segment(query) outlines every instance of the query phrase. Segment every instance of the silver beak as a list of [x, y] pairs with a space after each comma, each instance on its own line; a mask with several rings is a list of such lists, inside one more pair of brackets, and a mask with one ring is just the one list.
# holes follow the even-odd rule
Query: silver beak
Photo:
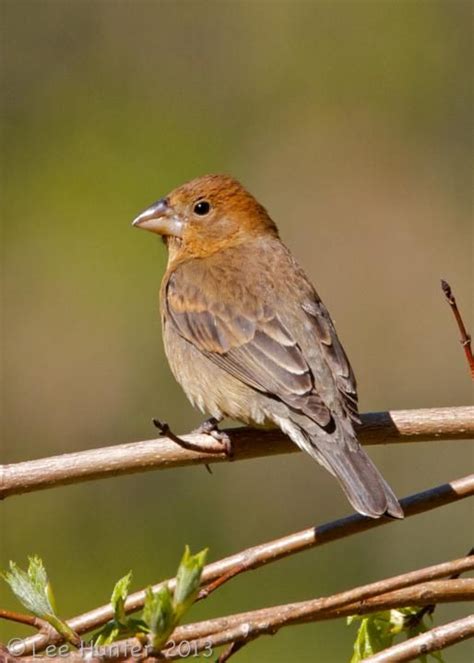
[[175, 214], [164, 197], [154, 203], [138, 215], [132, 222], [132, 226], [148, 230], [157, 234], [167, 236], [171, 235], [181, 237], [184, 229], [184, 222]]

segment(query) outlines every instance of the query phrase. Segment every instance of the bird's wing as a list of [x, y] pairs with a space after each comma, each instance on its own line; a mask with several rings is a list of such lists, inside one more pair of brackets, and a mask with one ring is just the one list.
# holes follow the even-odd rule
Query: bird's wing
[[[191, 271], [183, 266], [170, 276], [166, 288], [166, 324], [172, 324], [178, 333], [197, 348], [213, 362], [246, 384], [284, 402], [291, 408], [307, 415], [319, 425], [330, 430], [334, 426], [331, 410], [320, 397], [314, 374], [300, 346], [289, 329], [282, 321], [276, 309], [255, 299], [238, 296], [238, 288], [231, 302], [225, 301], [223, 295], [213, 287], [208, 290], [205, 279], [196, 282]], [[352, 373], [344, 353], [335, 335], [330, 333], [332, 324], [324, 308], [319, 315], [313, 315], [313, 311], [301, 311], [301, 325], [306, 315], [314, 326], [315, 334], [314, 343], [318, 343], [317, 334], [322, 333], [320, 340], [338, 388], [352, 400], [355, 388], [351, 388]], [[354, 409], [350, 399], [350, 408]]]
[[302, 307], [306, 314], [314, 331], [314, 339], [319, 345], [324, 360], [330, 369], [344, 409], [347, 415], [356, 423], [360, 423], [358, 412], [358, 401], [356, 379], [348, 358], [339, 340], [331, 318], [326, 308], [315, 292], [314, 296], [303, 302]]

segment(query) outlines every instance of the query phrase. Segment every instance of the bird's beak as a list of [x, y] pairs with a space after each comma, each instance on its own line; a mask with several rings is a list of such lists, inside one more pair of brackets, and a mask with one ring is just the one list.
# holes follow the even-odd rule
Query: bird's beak
[[145, 229], [160, 235], [182, 237], [184, 228], [184, 223], [175, 213], [167, 200], [163, 198], [154, 203], [135, 218], [131, 224], [135, 227]]

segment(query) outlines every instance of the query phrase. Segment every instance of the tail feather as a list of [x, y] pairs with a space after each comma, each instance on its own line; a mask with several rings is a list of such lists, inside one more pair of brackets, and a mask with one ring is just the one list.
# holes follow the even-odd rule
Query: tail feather
[[387, 514], [395, 518], [404, 518], [403, 511], [394, 493], [362, 447], [339, 449], [331, 449], [326, 445], [318, 444], [318, 450], [324, 456], [325, 464], [331, 472], [338, 480], [349, 501], [358, 512], [374, 518]]
[[293, 414], [291, 421], [280, 421], [279, 425], [301, 448], [307, 452], [328, 470], [339, 482], [351, 505], [362, 514], [374, 518], [378, 518], [385, 514], [397, 518], [404, 518], [403, 511], [393, 491], [384, 479], [370, 458], [358, 442], [352, 429], [337, 426], [335, 431], [329, 435], [311, 422], [311, 428], [302, 417], [297, 417]]

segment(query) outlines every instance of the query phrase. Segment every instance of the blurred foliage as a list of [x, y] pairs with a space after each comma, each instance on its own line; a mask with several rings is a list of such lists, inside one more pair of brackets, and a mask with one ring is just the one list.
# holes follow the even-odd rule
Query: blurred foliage
[[[424, 615], [421, 619], [416, 619], [420, 612], [420, 608], [415, 607], [399, 608], [371, 614], [366, 616], [351, 616], [346, 621], [350, 625], [356, 621], [360, 622], [355, 641], [353, 655], [349, 663], [358, 663], [371, 656], [392, 646], [396, 637], [403, 633], [408, 640], [431, 629], [433, 625], [432, 613], [426, 613], [427, 623]], [[423, 654], [416, 660], [420, 663], [428, 663], [428, 659], [444, 663], [443, 655], [437, 651], [427, 654]]]
[[[2, 376], [2, 463], [152, 437], [151, 417], [165, 418], [180, 433], [200, 422], [171, 376], [162, 350], [156, 296], [166, 260], [164, 248], [148, 234], [129, 229], [135, 214], [182, 181], [206, 172], [229, 172], [239, 178], [271, 210], [284, 238], [316, 284], [333, 317], [358, 377], [362, 410], [467, 404], [473, 394], [454, 325], [439, 289], [439, 278], [448, 279], [472, 331], [472, 112], [472, 3], [453, 0], [423, 2], [363, 1], [266, 2], [2, 0], [2, 18]], [[83, 484], [5, 500], [1, 507], [2, 566], [34, 549], [48, 562], [65, 613], [79, 612], [106, 601], [110, 585], [133, 566], [139, 587], [163, 577], [183, 548], [182, 531], [195, 550], [210, 544], [216, 559], [247, 546], [345, 514], [349, 508], [336, 483], [305, 456], [295, 455], [217, 467], [212, 478], [200, 467]], [[198, 618], [321, 595], [462, 554], [468, 546], [461, 522], [473, 513], [465, 502], [316, 550], [236, 579], [194, 609]], [[371, 455], [400, 496], [461, 476], [473, 462], [468, 443], [438, 443], [372, 449]], [[239, 652], [240, 661], [314, 661], [315, 651], [326, 663], [345, 661], [352, 637], [340, 622], [290, 628]], [[466, 661], [466, 644], [449, 651], [451, 663]], [[462, 607], [441, 607], [438, 619], [457, 617]], [[0, 624], [2, 639], [13, 633], [9, 625]], [[72, 563], [76, 587], [69, 586]]]

